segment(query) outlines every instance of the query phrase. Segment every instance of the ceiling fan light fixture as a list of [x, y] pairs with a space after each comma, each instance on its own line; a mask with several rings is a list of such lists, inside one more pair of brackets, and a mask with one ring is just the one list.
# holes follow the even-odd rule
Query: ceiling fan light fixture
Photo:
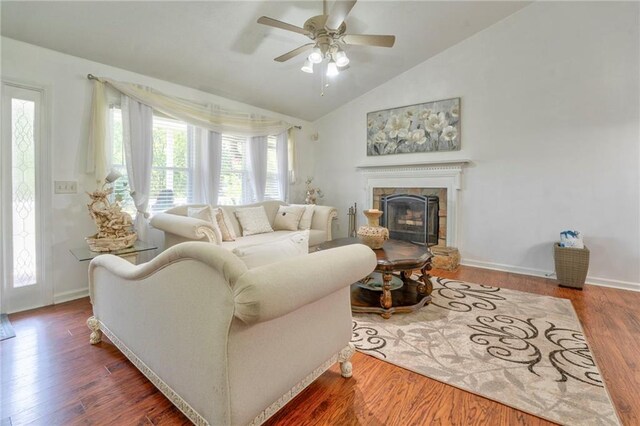
[[301, 68], [302, 71], [306, 73], [313, 73], [313, 65], [309, 59], [307, 59], [304, 64]]
[[339, 71], [336, 64], [337, 63], [332, 60], [327, 64], [327, 68], [326, 75], [329, 77], [337, 76], [339, 73]]
[[308, 57], [308, 59], [311, 63], [316, 64], [322, 62], [323, 58], [322, 52], [321, 51], [319, 47], [314, 47], [311, 53]]
[[336, 53], [335, 58], [336, 65], [339, 67], [343, 67], [349, 64], [350, 60], [349, 59], [344, 51], [341, 50]]

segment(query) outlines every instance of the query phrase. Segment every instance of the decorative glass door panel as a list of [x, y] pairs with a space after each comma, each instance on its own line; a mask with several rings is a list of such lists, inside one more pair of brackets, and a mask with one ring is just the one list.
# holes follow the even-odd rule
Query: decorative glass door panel
[[13, 265], [13, 287], [20, 287], [36, 284], [36, 234], [35, 143], [35, 102], [27, 100], [12, 98], [11, 103], [12, 159], [12, 205], [13, 245], [12, 249]]
[[28, 87], [17, 84], [2, 82], [2, 143], [0, 151], [1, 173], [0, 195], [1, 199], [1, 259], [2, 281], [1, 306], [3, 312], [14, 312], [53, 303], [52, 286], [46, 279], [48, 275], [45, 270], [45, 256], [50, 250], [50, 245], [42, 230], [46, 229], [45, 222], [44, 206], [50, 205], [45, 196], [50, 191], [49, 162], [43, 142], [42, 108], [44, 93], [42, 89]]

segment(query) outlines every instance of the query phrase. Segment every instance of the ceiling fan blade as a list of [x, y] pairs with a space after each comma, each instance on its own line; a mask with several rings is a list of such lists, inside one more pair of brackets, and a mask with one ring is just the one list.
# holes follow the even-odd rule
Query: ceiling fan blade
[[326, 21], [325, 26], [330, 29], [337, 30], [340, 26], [345, 20], [352, 9], [356, 5], [357, 0], [336, 0]]
[[312, 49], [314, 45], [314, 43], [308, 43], [297, 48], [274, 59], [276, 61], [280, 62], [284, 62], [304, 52]]
[[294, 32], [299, 33], [305, 35], [309, 35], [308, 31], [300, 27], [287, 23], [271, 18], [263, 16], [256, 21], [261, 24]]
[[395, 35], [362, 35], [348, 34], [343, 37], [344, 42], [350, 45], [376, 46], [381, 47], [393, 47], [395, 40]]

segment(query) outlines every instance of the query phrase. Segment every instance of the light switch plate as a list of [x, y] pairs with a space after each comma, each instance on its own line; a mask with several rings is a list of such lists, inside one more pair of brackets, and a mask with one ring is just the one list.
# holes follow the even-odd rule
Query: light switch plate
[[77, 193], [77, 181], [54, 181], [54, 190], [55, 194], [73, 194]]

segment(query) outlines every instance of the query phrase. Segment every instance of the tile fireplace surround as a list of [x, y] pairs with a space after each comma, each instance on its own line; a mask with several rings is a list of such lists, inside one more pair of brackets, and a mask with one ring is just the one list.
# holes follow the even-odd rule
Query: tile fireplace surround
[[[375, 201], [379, 201], [379, 194], [387, 192], [386, 188], [391, 188], [397, 193], [405, 189], [414, 192], [418, 189], [446, 191], [446, 205], [445, 209], [446, 221], [446, 228], [441, 230], [440, 237], [445, 236], [447, 246], [458, 247], [458, 230], [459, 226], [458, 209], [459, 192], [461, 188], [463, 167], [471, 162], [467, 160], [452, 160], [450, 161], [425, 162], [397, 165], [361, 165], [357, 167], [358, 171], [363, 174], [366, 180], [366, 189], [367, 197], [366, 208], [374, 207]], [[445, 241], [443, 240], [438, 244], [442, 245]], [[441, 213], [443, 207], [441, 203]]]

